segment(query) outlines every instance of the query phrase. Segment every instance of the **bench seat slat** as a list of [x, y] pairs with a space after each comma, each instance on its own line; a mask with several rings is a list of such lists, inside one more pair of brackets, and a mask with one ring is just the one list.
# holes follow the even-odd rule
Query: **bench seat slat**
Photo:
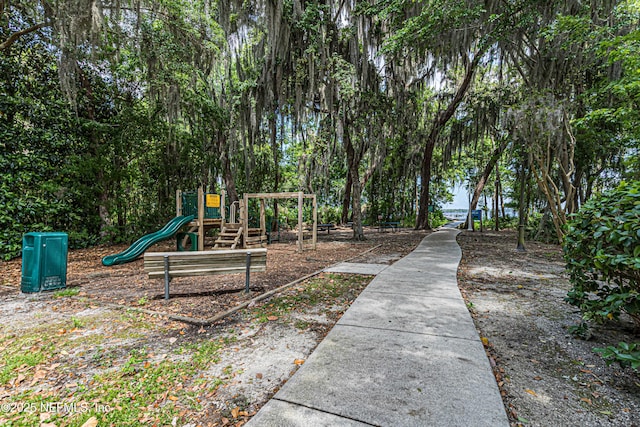
[[145, 259], [164, 259], [165, 255], [173, 259], [222, 258], [237, 258], [246, 257], [247, 252], [251, 253], [252, 257], [256, 256], [260, 256], [260, 254], [266, 255], [268, 249], [262, 248], [258, 249], [236, 250], [199, 251], [193, 252], [147, 252], [143, 255]]
[[[246, 257], [244, 254], [242, 257], [228, 258], [212, 258], [214, 257], [198, 259], [183, 259], [169, 258], [170, 265], [187, 265], [192, 264], [196, 265], [201, 264], [218, 264], [222, 265], [243, 264], [246, 262]], [[164, 258], [144, 258], [144, 265], [164, 265]], [[258, 256], [252, 255], [251, 258], [252, 263], [255, 262], [266, 262], [266, 256]]]
[[[194, 269], [170, 269], [169, 274], [170, 277], [185, 277], [194, 276], [217, 275], [240, 273], [244, 273], [246, 270], [246, 266], [235, 268], [230, 268], [218, 269], [214, 268]], [[149, 278], [160, 278], [164, 277], [164, 269], [157, 270], [148, 270]], [[255, 266], [251, 265], [250, 272], [262, 272], [266, 271], [266, 266]]]
[[251, 271], [266, 271], [266, 258], [267, 250], [263, 248], [258, 249], [206, 251], [192, 252], [148, 252], [144, 254], [144, 269], [148, 272], [150, 277], [155, 277], [159, 274], [164, 276], [164, 257], [169, 256], [169, 270], [170, 276], [183, 275], [226, 274], [239, 273], [246, 270], [246, 263], [247, 253], [251, 253]]
[[[228, 264], [212, 263], [190, 264], [173, 264], [169, 263], [169, 271], [181, 270], [202, 269], [236, 269], [245, 268], [247, 264], [233, 263]], [[145, 264], [144, 268], [146, 272], [147, 271], [151, 271], [160, 270], [164, 271], [164, 265], [160, 263], [155, 263], [153, 264]], [[266, 266], [266, 262], [252, 262], [252, 266]]]
[[[245, 261], [241, 262], [238, 260], [234, 260], [231, 262], [222, 262], [213, 260], [205, 262], [172, 262], [170, 259], [169, 264], [169, 270], [179, 269], [210, 268], [243, 268], [247, 265]], [[149, 270], [160, 269], [164, 270], [164, 262], [152, 261], [144, 262], [144, 269]], [[266, 259], [251, 259], [251, 265], [266, 265]]]

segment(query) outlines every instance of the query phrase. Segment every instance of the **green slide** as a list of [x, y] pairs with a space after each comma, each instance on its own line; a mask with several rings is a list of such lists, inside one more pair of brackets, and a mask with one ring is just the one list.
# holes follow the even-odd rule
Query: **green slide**
[[160, 230], [142, 237], [135, 242], [127, 249], [121, 253], [105, 256], [102, 260], [102, 265], [109, 266], [121, 264], [133, 261], [152, 245], [163, 240], [171, 238], [185, 225], [192, 221], [196, 217], [193, 215], [188, 216], [179, 216], [174, 218], [170, 221]]

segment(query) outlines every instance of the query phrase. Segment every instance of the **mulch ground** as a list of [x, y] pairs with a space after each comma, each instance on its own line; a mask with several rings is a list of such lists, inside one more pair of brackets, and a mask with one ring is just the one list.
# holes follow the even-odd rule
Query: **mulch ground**
[[[201, 318], [210, 318], [250, 299], [341, 261], [390, 263], [409, 253], [428, 233], [406, 229], [379, 232], [376, 228], [365, 229], [366, 241], [359, 242], [352, 239], [352, 231], [348, 228], [340, 228], [329, 233], [319, 233], [317, 249], [298, 253], [295, 233], [282, 233], [280, 240], [267, 246], [267, 272], [251, 274], [251, 293], [245, 294], [245, 274], [174, 278], [171, 283], [171, 300], [164, 301], [164, 283], [162, 279], [149, 279], [144, 271], [142, 257], [131, 263], [106, 268], [101, 262], [102, 257], [125, 250], [127, 245], [105, 246], [68, 251], [67, 288], [78, 288], [80, 295], [98, 303], [118, 304], [182, 316]], [[8, 262], [0, 262], [0, 298], [20, 292], [21, 270], [21, 259], [15, 259]], [[175, 241], [168, 240], [152, 247], [149, 251], [175, 251]]]

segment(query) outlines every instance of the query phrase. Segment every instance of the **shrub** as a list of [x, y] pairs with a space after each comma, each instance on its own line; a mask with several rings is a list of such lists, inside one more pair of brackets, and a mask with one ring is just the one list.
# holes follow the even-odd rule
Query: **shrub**
[[640, 371], [640, 343], [629, 344], [621, 341], [616, 348], [616, 346], [609, 346], [605, 348], [596, 348], [592, 350], [601, 355], [605, 361], [609, 364], [616, 362], [623, 366], [629, 366], [636, 371]]
[[[622, 312], [626, 313], [640, 326], [640, 180], [628, 183], [623, 183], [617, 188], [588, 201], [572, 219], [564, 243], [564, 255], [573, 288], [567, 294], [566, 301], [580, 309], [584, 320], [601, 323], [611, 320], [617, 320]], [[636, 345], [624, 345], [618, 347], [622, 353]], [[614, 354], [607, 354], [612, 359]]]

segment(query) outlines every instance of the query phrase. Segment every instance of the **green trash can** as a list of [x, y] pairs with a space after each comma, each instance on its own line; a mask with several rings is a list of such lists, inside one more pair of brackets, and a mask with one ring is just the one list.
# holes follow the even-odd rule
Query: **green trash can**
[[25, 293], [39, 292], [45, 290], [61, 289], [66, 287], [67, 258], [68, 250], [68, 234], [59, 232], [33, 232], [23, 235], [22, 264], [21, 291]]

